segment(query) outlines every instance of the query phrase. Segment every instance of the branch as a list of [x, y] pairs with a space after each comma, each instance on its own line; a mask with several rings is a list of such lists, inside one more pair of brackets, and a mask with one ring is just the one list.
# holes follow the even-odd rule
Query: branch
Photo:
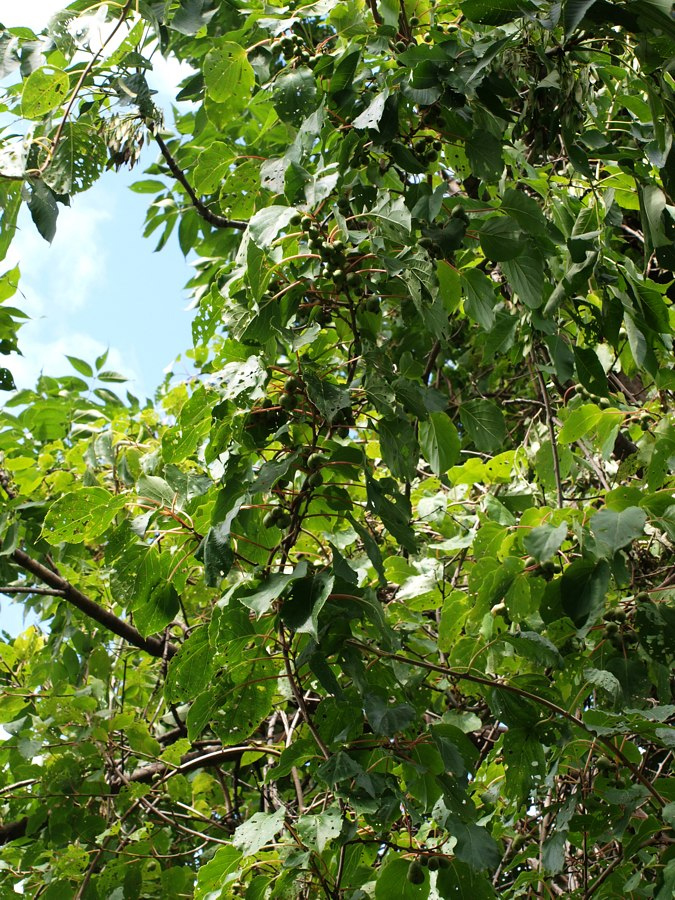
[[163, 156], [176, 180], [183, 186], [194, 208], [202, 218], [214, 226], [220, 228], [231, 228], [245, 230], [248, 223], [240, 220], [232, 220], [217, 214], [210, 210], [197, 195], [161, 137], [157, 132], [153, 132], [153, 136], [157, 143]]
[[0, 593], [8, 595], [15, 594], [29, 594], [53, 596], [65, 596], [64, 591], [48, 588], [41, 588], [33, 586], [25, 586], [0, 586]]
[[244, 753], [258, 750], [276, 756], [281, 756], [281, 750], [266, 745], [260, 746], [251, 744], [247, 745], [236, 746], [207, 751], [199, 750], [189, 752], [182, 757], [180, 765], [176, 766], [170, 766], [162, 762], [158, 762], [137, 768], [124, 780], [128, 782], [142, 783], [151, 782], [158, 777], [184, 774], [199, 768], [218, 765], [229, 760], [240, 759]]
[[134, 627], [90, 599], [62, 577], [33, 559], [24, 552], [17, 549], [11, 554], [11, 558], [22, 568], [53, 589], [59, 591], [61, 596], [89, 617], [130, 644], [158, 658], [172, 657], [179, 649], [176, 645], [154, 637], [145, 637]]
[[363, 650], [370, 652], [379, 658], [391, 660], [415, 667], [442, 674], [448, 677], [471, 682], [492, 688], [501, 689], [547, 708], [551, 712], [560, 716], [579, 727], [607, 748], [633, 775], [649, 791], [661, 810], [667, 803], [650, 781], [630, 762], [622, 751], [607, 737], [597, 734], [580, 718], [552, 701], [504, 681], [457, 670], [449, 667], [409, 658], [401, 654], [384, 651], [351, 638], [347, 643]]

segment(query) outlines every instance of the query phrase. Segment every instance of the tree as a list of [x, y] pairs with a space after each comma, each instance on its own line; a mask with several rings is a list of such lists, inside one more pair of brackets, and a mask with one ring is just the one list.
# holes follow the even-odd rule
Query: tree
[[[310, 5], [208, 0], [99, 4], [76, 0], [41, 32], [9, 28], [0, 35], [3, 71], [21, 76], [5, 92], [3, 111], [11, 115], [0, 152], [0, 258], [5, 258], [22, 202], [45, 240], [53, 238], [59, 207], [92, 185], [104, 169], [134, 164], [144, 143], [156, 144], [157, 158], [134, 188], [149, 198], [146, 236], [157, 231], [161, 250], [176, 227], [182, 251], [196, 253], [193, 379], [163, 385], [153, 406], [114, 392], [120, 375], [72, 355], [73, 375], [12, 393], [0, 414], [0, 591], [26, 602], [44, 624], [0, 643], [4, 739], [0, 744], [0, 885], [40, 898], [245, 898], [671, 897], [675, 888], [672, 665], [675, 652], [673, 546], [675, 535], [672, 309], [675, 219], [672, 52], [675, 26], [667, 0], [515, 0], [446, 2], [321, 0]], [[152, 99], [152, 67], [157, 53], [191, 64], [170, 127]], [[20, 275], [13, 269], [0, 278], [0, 351], [15, 352], [22, 311], [9, 305]], [[90, 22], [96, 10], [109, 35], [99, 46]]]

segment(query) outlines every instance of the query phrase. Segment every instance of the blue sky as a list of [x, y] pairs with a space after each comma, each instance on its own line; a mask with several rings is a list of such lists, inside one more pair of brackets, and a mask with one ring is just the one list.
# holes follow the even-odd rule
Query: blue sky
[[[134, 171], [107, 172], [88, 192], [73, 197], [71, 208], [60, 207], [56, 236], [50, 246], [39, 236], [25, 208], [22, 213], [19, 232], [7, 259], [2, 265], [2, 271], [19, 262], [21, 270], [20, 294], [15, 303], [32, 317], [20, 332], [21, 357], [13, 357], [9, 364], [19, 387], [31, 387], [41, 371], [54, 376], [72, 372], [66, 353], [91, 361], [109, 347], [107, 366], [129, 376], [128, 390], [140, 397], [151, 396], [173, 360], [191, 345], [191, 312], [186, 311], [187, 297], [182, 287], [192, 274], [174, 235], [160, 253], [152, 253], [160, 232], [144, 240], [142, 233], [148, 196], [134, 194], [128, 187], [156, 157], [156, 147], [146, 148]], [[7, 27], [26, 25], [39, 32], [54, 12], [65, 6], [68, 0], [0, 0], [0, 21]], [[158, 100], [169, 120], [172, 90], [184, 74], [177, 65], [160, 61], [148, 81], [159, 93]], [[0, 626], [14, 633], [22, 628], [22, 607], [0, 595]], [[188, 361], [172, 367], [177, 375], [188, 372]]]

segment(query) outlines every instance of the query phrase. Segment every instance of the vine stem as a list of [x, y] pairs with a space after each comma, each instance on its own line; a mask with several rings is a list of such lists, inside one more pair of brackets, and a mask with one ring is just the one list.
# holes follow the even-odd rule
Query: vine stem
[[92, 57], [84, 68], [73, 91], [57, 129], [50, 148], [44, 161], [38, 170], [40, 176], [44, 173], [51, 163], [59, 144], [66, 124], [70, 115], [72, 108], [87, 77], [90, 73], [106, 47], [126, 20], [127, 14], [132, 5], [132, 0], [127, 0], [121, 10], [119, 18], [116, 24], [97, 52]]
[[364, 644], [356, 640], [348, 640], [347, 643], [369, 652], [381, 659], [388, 659], [411, 666], [439, 673], [448, 677], [471, 682], [492, 688], [501, 689], [543, 706], [555, 714], [576, 725], [606, 747], [608, 751], [614, 755], [650, 793], [660, 808], [666, 806], [666, 801], [651, 783], [627, 758], [623, 753], [609, 738], [595, 733], [582, 719], [550, 700], [508, 683], [461, 671], [445, 666], [414, 659]]
[[286, 636], [283, 624], [279, 625], [279, 635], [286, 674], [291, 690], [305, 722], [314, 740], [326, 761], [330, 758], [330, 751], [318, 732], [312, 720], [291, 664], [289, 647]]
[[557, 504], [558, 508], [562, 508], [564, 504], [564, 498], [562, 486], [559, 457], [557, 449], [557, 440], [550, 401], [544, 379], [535, 362], [534, 370], [537, 378], [545, 409], [547, 425], [550, 438], [557, 497]]

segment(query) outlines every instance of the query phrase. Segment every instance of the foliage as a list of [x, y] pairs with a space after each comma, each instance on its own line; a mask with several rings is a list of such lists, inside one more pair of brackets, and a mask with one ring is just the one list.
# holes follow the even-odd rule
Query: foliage
[[[43, 237], [52, 239], [60, 207], [108, 168], [135, 163], [144, 142], [156, 142], [159, 157], [134, 188], [149, 197], [146, 236], [158, 232], [160, 250], [176, 228], [182, 251], [196, 254], [193, 379], [160, 390], [155, 407], [115, 393], [116, 374], [72, 356], [75, 373], [11, 395], [0, 416], [2, 592], [22, 598], [44, 624], [2, 641], [0, 787], [3, 893], [50, 898], [223, 897], [671, 897], [675, 883], [673, 747], [673, 545], [675, 541], [672, 270], [675, 259], [673, 17], [662, 0], [517, 0], [445, 2], [326, 0], [292, 7], [258, 0], [142, 0], [100, 8], [90, 0], [75, 0], [39, 36], [22, 27], [1, 32], [2, 68], [19, 76], [5, 92], [3, 111], [12, 115], [0, 152], [0, 256], [5, 257], [23, 201]], [[153, 59], [158, 54], [190, 63], [171, 130], [152, 100]], [[19, 280], [15, 269], [0, 278], [0, 351], [14, 352], [21, 311], [8, 305]], [[101, 16], [107, 14], [109, 39], [96, 45]]]

